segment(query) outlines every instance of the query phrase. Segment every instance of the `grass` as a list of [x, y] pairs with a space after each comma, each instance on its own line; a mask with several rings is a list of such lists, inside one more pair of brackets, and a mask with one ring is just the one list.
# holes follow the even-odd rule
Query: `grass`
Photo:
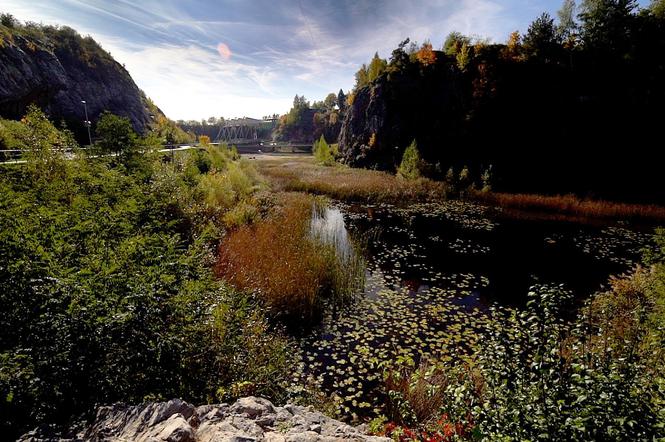
[[412, 201], [420, 201], [445, 198], [446, 192], [445, 184], [422, 178], [414, 180], [406, 180], [386, 172], [352, 168], [340, 165], [329, 167], [318, 165], [313, 157], [292, 155], [284, 156], [266, 156], [257, 156], [256, 162], [259, 172], [267, 178], [276, 190], [309, 192], [314, 194], [327, 195], [334, 198], [347, 201], [387, 202]]
[[272, 316], [280, 318], [288, 325], [305, 326], [320, 318], [326, 301], [342, 298], [352, 292], [353, 286], [349, 281], [349, 277], [360, 273], [347, 267], [338, 259], [333, 247], [320, 242], [310, 236], [310, 223], [315, 197], [294, 193], [277, 194], [273, 208], [265, 218], [250, 225], [244, 225], [229, 233], [219, 249], [219, 256], [216, 268], [217, 275], [241, 290], [256, 292], [268, 308]]
[[472, 198], [487, 204], [517, 211], [572, 215], [583, 218], [629, 219], [638, 220], [655, 220], [660, 221], [665, 220], [665, 207], [656, 205], [631, 204], [598, 200], [582, 199], [573, 195], [562, 195], [550, 196], [531, 194], [485, 193], [477, 192], [472, 195]]

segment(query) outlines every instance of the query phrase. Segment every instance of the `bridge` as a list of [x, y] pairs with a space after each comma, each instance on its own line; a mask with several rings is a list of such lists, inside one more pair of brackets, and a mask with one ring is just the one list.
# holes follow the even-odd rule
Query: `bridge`
[[220, 127], [217, 135], [213, 141], [217, 143], [224, 143], [237, 145], [242, 144], [247, 144], [256, 143], [270, 136], [277, 123], [277, 118], [271, 118], [257, 119], [245, 117], [225, 121]]

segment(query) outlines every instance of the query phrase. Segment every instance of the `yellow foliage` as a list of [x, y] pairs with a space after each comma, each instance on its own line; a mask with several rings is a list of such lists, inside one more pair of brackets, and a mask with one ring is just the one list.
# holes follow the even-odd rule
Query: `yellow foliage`
[[432, 48], [432, 44], [426, 41], [422, 46], [420, 50], [416, 53], [416, 57], [419, 62], [424, 66], [428, 66], [434, 64], [436, 61], [436, 54]]
[[352, 92], [350, 92], [347, 96], [347, 104], [348, 106], [352, 106], [355, 98], [355, 94]]
[[372, 147], [376, 144], [376, 133], [372, 133], [372, 134], [368, 142], [368, 144], [371, 148]]

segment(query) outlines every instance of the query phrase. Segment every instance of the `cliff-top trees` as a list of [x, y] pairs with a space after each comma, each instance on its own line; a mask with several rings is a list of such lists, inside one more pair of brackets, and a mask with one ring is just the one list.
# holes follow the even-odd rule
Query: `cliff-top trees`
[[523, 43], [530, 55], [546, 60], [550, 60], [560, 45], [560, 36], [554, 23], [554, 19], [550, 17], [548, 13], [544, 13], [531, 23], [525, 36], [524, 35]]

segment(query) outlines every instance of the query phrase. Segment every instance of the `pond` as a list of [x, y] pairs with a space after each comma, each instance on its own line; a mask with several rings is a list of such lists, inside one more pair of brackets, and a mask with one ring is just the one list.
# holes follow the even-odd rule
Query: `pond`
[[313, 383], [337, 400], [340, 413], [352, 418], [380, 413], [382, 400], [379, 387], [382, 379], [382, 364], [398, 358], [452, 360], [466, 354], [477, 345], [491, 305], [497, 308], [520, 308], [524, 304], [529, 287], [535, 284], [556, 284], [572, 291], [581, 299], [602, 288], [610, 275], [622, 273], [638, 262], [643, 248], [650, 246], [651, 236], [649, 230], [640, 232], [623, 225], [587, 225], [568, 222], [518, 219], [502, 216], [500, 211], [465, 202], [453, 201], [402, 207], [387, 205], [350, 205], [339, 203], [313, 214], [312, 232], [323, 240], [336, 245], [342, 259], [354, 252], [351, 242], [362, 243], [367, 267], [364, 288], [352, 304], [337, 312], [328, 314], [320, 327], [301, 341], [302, 359], [297, 381]]

